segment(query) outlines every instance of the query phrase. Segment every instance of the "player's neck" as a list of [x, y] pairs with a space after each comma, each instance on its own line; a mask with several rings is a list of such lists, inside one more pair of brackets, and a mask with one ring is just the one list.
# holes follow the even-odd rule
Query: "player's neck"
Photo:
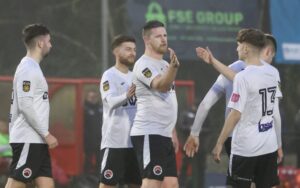
[[162, 60], [163, 58], [163, 54], [158, 53], [153, 50], [147, 49], [146, 48], [144, 55], [145, 55], [154, 59], [158, 60]]
[[116, 62], [115, 67], [115, 68], [121, 72], [126, 74], [127, 72], [128, 74], [129, 68], [127, 66], [119, 62]]
[[37, 52], [28, 50], [26, 56], [32, 58], [33, 59], [38, 63], [40, 63], [42, 59], [42, 56], [38, 53]]
[[249, 56], [246, 60], [245, 58], [245, 63], [248, 65], [253, 65], [258, 66], [262, 65], [261, 61], [259, 56]]

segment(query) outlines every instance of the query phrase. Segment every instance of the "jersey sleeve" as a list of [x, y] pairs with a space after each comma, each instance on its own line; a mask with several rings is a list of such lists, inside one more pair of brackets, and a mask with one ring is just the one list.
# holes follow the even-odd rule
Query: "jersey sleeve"
[[242, 113], [244, 111], [245, 103], [246, 105], [247, 95], [247, 86], [244, 79], [243, 78], [240, 74], [237, 74], [234, 79], [233, 86], [233, 91], [230, 100], [228, 104], [228, 107], [236, 110]]
[[113, 75], [112, 75], [107, 72], [105, 72], [102, 77], [101, 79], [100, 86], [100, 90], [101, 96], [103, 100], [108, 97], [111, 96], [116, 96], [117, 88], [116, 88], [114, 83], [113, 80]]
[[16, 84], [17, 96], [20, 97], [34, 97], [34, 92], [40, 82], [40, 79], [36, 72], [30, 71], [32, 72], [25, 73], [16, 80]]
[[139, 64], [141, 65], [138, 65], [134, 71], [133, 71], [137, 79], [149, 87], [150, 87], [152, 81], [155, 77], [159, 75], [159, 73], [153, 66], [149, 65]]
[[127, 93], [125, 92], [121, 94], [119, 93], [115, 83], [114, 82], [114, 75], [105, 72], [102, 77], [100, 84], [100, 91], [103, 102], [104, 100], [111, 108], [115, 108], [118, 107], [122, 105], [126, 102], [127, 98]]
[[213, 91], [217, 94], [221, 93], [225, 93], [226, 88], [226, 86], [227, 88], [230, 83], [231, 82], [222, 75], [219, 75], [217, 79], [213, 85], [211, 89]]

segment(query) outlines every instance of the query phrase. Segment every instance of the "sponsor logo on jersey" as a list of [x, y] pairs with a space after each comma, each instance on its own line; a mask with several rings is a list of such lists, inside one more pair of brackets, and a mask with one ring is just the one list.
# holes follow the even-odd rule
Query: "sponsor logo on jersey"
[[104, 171], [104, 176], [106, 179], [110, 179], [113, 178], [113, 171], [109, 169], [108, 169]]
[[240, 95], [236, 93], [232, 93], [231, 100], [233, 102], [238, 102], [240, 97]]
[[30, 87], [31, 83], [30, 81], [23, 81], [23, 91], [25, 92], [29, 92], [30, 91]]
[[260, 122], [262, 121], [259, 121], [258, 128], [259, 128], [259, 132], [263, 132], [267, 131], [273, 127], [273, 119], [271, 122], [263, 123]]
[[44, 100], [48, 99], [48, 92], [44, 92], [43, 97]]
[[106, 80], [103, 84], [103, 89], [104, 91], [108, 91], [110, 88], [108, 80], [107, 82]]
[[161, 166], [159, 165], [157, 165], [153, 167], [153, 173], [158, 176], [162, 174], [163, 171]]
[[145, 68], [142, 72], [143, 74], [146, 78], [150, 78], [152, 75], [152, 73], [150, 69], [149, 68]]
[[26, 178], [27, 178], [31, 177], [32, 173], [32, 170], [30, 168], [26, 168], [22, 171], [22, 175]]

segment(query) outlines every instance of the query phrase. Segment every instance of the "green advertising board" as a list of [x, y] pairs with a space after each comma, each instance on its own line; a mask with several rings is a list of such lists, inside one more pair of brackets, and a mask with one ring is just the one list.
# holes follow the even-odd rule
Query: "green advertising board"
[[222, 1], [218, 0], [159, 0], [155, 1], [145, 0], [128, 0], [126, 5], [128, 12], [128, 33], [134, 35], [138, 40], [138, 44], [143, 46], [141, 34], [142, 27], [148, 20], [158, 20], [163, 22], [166, 26], [168, 34], [169, 46], [173, 48], [181, 59], [186, 60], [196, 60], [195, 49], [198, 46], [208, 46], [214, 51], [216, 55], [225, 57], [223, 59], [231, 59], [236, 53], [236, 33], [242, 28], [246, 27], [257, 28], [259, 24], [259, 6], [256, 1], [250, 0], [226, 0]]

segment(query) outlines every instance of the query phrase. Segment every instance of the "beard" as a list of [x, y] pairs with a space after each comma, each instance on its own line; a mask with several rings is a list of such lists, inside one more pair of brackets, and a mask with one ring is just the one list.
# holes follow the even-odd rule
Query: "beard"
[[160, 45], [159, 47], [155, 47], [154, 49], [157, 53], [161, 54], [165, 54], [166, 53], [168, 49], [167, 45]]
[[122, 55], [119, 59], [119, 62], [124, 65], [128, 67], [131, 67], [134, 63], [135, 58], [130, 56], [128, 57], [122, 57]]

